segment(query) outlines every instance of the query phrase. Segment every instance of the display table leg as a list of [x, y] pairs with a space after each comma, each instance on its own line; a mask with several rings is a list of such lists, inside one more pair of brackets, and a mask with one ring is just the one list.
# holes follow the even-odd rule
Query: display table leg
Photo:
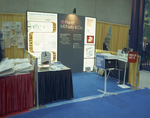
[[107, 69], [105, 69], [105, 78], [104, 87], [104, 91], [98, 89], [98, 91], [102, 92], [104, 94], [100, 97], [102, 98], [105, 94], [108, 95], [117, 95], [117, 93], [115, 93], [107, 92], [106, 88], [107, 90], [107, 79], [109, 75], [110, 71], [110, 69], [107, 77]]

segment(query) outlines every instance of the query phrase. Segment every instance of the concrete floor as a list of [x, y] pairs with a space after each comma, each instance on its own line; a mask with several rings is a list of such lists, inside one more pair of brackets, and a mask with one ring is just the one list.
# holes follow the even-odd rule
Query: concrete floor
[[139, 88], [143, 89], [144, 88], [146, 87], [150, 89], [150, 71], [142, 70], [140, 72], [139, 84]]

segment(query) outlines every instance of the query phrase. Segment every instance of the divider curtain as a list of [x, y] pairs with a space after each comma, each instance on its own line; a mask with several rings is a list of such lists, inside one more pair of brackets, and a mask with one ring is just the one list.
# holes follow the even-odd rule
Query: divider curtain
[[133, 51], [137, 51], [139, 42], [143, 41], [142, 40], [143, 34], [143, 24], [144, 18], [145, 4], [145, 0], [132, 0], [132, 11], [131, 18], [130, 33], [130, 38], [129, 47], [133, 49]]
[[103, 42], [104, 42], [108, 32], [111, 25], [110, 23], [103, 22], [97, 21], [96, 26], [96, 44], [95, 48], [98, 49], [103, 49]]
[[114, 24], [112, 24], [111, 36], [110, 45], [110, 51], [118, 52], [117, 51], [119, 50], [117, 49], [122, 49], [123, 47], [127, 47], [128, 35], [129, 30], [129, 26]]
[[[25, 39], [26, 39], [26, 35], [23, 33], [26, 32], [26, 15], [24, 14], [16, 14], [4, 13], [0, 13], [0, 27], [2, 27], [2, 22], [7, 21], [18, 22], [22, 22], [22, 35], [25, 35]], [[5, 48], [3, 57], [8, 57], [9, 59], [16, 58], [24, 58], [24, 49], [18, 49], [18, 47], [16, 46], [12, 46], [9, 48]], [[13, 29], [13, 36], [15, 32]]]

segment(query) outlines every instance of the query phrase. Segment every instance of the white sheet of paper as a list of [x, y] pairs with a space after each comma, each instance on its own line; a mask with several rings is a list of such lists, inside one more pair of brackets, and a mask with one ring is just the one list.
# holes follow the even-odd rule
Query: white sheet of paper
[[18, 41], [17, 37], [13, 36], [10, 40], [11, 47], [12, 46], [17, 46], [18, 42]]
[[9, 38], [13, 37], [12, 36], [12, 31], [4, 31], [3, 33], [3, 37], [4, 39]]
[[4, 31], [11, 31], [11, 22], [2, 22], [2, 27]]
[[20, 22], [16, 22], [15, 29], [15, 34], [17, 37], [21, 37], [22, 35], [22, 23]]
[[16, 23], [17, 22], [13, 22], [9, 23], [11, 24], [11, 29], [15, 29]]
[[5, 41], [5, 48], [10, 48], [10, 38], [6, 38], [4, 39]]
[[18, 38], [18, 48], [24, 48], [25, 47], [24, 44], [24, 36], [22, 34], [21, 37]]

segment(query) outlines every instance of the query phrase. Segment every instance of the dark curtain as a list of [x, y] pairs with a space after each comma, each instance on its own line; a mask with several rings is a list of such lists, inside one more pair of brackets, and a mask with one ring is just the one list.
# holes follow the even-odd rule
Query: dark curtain
[[133, 49], [133, 51], [137, 51], [139, 42], [141, 42], [142, 41], [143, 31], [144, 13], [145, 9], [145, 0], [132, 0], [132, 11], [131, 18], [130, 33], [130, 38], [129, 47]]

